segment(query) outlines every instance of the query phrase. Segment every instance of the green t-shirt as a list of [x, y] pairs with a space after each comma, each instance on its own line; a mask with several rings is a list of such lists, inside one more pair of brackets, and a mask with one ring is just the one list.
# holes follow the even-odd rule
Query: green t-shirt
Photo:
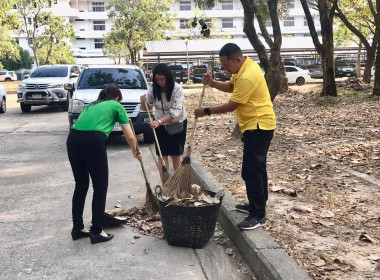
[[87, 105], [81, 113], [78, 119], [71, 128], [75, 130], [92, 131], [99, 131], [104, 133], [108, 137], [117, 121], [121, 125], [129, 124], [129, 119], [125, 109], [121, 104], [116, 101], [112, 100], [108, 100], [97, 103], [93, 105]]

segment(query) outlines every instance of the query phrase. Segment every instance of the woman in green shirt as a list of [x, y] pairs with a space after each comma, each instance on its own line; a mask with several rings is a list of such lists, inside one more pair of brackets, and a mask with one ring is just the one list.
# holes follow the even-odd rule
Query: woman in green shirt
[[[75, 188], [72, 203], [73, 228], [71, 234], [74, 241], [83, 237], [90, 237], [92, 244], [109, 241], [114, 235], [103, 232], [103, 221], [108, 184], [108, 165], [106, 149], [106, 140], [117, 121], [120, 125], [135, 158], [141, 161], [143, 156], [136, 151], [136, 140], [129, 124], [129, 119], [123, 106], [119, 103], [122, 99], [122, 95], [120, 89], [114, 85], [110, 85], [99, 94], [98, 101], [89, 104], [81, 113], [77, 121], [72, 127], [67, 140], [67, 150], [75, 181]], [[91, 176], [94, 190], [92, 204], [92, 225], [90, 231], [85, 228], [83, 222], [83, 211], [86, 197], [89, 186], [89, 176]]]

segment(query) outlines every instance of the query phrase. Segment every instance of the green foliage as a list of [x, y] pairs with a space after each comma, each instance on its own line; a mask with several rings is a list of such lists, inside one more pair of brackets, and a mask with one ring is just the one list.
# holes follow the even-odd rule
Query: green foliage
[[[361, 32], [364, 36], [369, 41], [373, 38], [374, 32], [373, 16], [369, 8], [367, 0], [340, 0], [338, 3], [339, 7], [342, 12], [347, 18], [352, 25]], [[359, 44], [359, 40], [345, 25], [337, 16], [336, 21], [337, 27], [334, 32], [335, 43], [336, 47], [340, 47], [350, 45], [353, 43]]]
[[37, 53], [41, 64], [48, 64], [65, 63], [69, 64], [75, 62], [75, 60], [71, 53], [69, 43], [71, 43], [75, 35], [73, 28], [70, 22], [67, 22], [65, 18], [55, 16], [51, 13], [47, 13], [41, 21], [42, 26], [44, 27], [43, 31], [35, 40], [35, 44], [37, 49]]
[[2, 64], [5, 69], [12, 71], [20, 69], [31, 69], [32, 67], [33, 60], [28, 51], [18, 46], [19, 50], [19, 57], [10, 56], [0, 59], [0, 63]]
[[[2, 0], [0, 7], [0, 60], [10, 57], [16, 59], [19, 57], [19, 53], [18, 46], [16, 42], [9, 34], [9, 30], [18, 27], [17, 14], [10, 12], [14, 4], [14, 0]], [[0, 68], [4, 68], [1, 62], [0, 63]]]
[[[59, 63], [68, 63], [74, 60], [70, 51], [68, 44], [74, 36], [74, 34], [71, 23], [66, 23], [64, 19], [55, 16], [47, 10], [51, 7], [51, 0], [15, 0], [18, 10], [19, 16], [22, 20], [21, 24], [17, 31], [21, 34], [26, 34], [29, 47], [33, 50], [35, 63], [38, 67], [40, 58], [42, 64]], [[31, 18], [32, 23], [28, 23], [30, 18]]]
[[167, 0], [162, 1], [148, 0], [112, 0], [108, 6], [111, 11], [109, 17], [113, 23], [113, 27], [111, 33], [107, 34], [104, 48], [109, 56], [115, 57], [126, 56], [125, 49], [118, 49], [117, 46], [127, 46], [132, 63], [135, 63], [137, 53], [144, 48], [144, 41], [155, 40], [163, 40], [165, 30], [170, 30], [174, 29], [173, 22], [175, 15], [171, 15], [166, 9], [171, 5]]

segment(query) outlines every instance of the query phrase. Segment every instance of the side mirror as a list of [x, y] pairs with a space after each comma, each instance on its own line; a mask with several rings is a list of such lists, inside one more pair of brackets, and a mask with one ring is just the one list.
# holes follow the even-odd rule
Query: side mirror
[[64, 85], [64, 89], [67, 90], [71, 91], [74, 90], [74, 84], [70, 83], [65, 83]]
[[77, 78], [78, 76], [78, 74], [74, 73], [70, 75], [70, 78]]
[[30, 77], [29, 73], [28, 75], [27, 73], [25, 76], [24, 74], [24, 79], [26, 79]]

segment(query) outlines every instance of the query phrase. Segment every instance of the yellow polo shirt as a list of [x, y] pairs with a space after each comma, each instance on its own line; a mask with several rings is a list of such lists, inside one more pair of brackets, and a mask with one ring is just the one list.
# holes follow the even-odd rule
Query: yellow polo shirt
[[233, 74], [229, 82], [233, 85], [233, 92], [230, 98], [231, 101], [241, 104], [236, 108], [236, 114], [240, 128], [242, 133], [247, 130], [255, 130], [259, 124], [259, 129], [268, 130], [274, 130], [276, 127], [276, 121], [270, 96], [266, 81], [259, 65], [248, 57], [246, 57], [245, 61], [237, 74]]

